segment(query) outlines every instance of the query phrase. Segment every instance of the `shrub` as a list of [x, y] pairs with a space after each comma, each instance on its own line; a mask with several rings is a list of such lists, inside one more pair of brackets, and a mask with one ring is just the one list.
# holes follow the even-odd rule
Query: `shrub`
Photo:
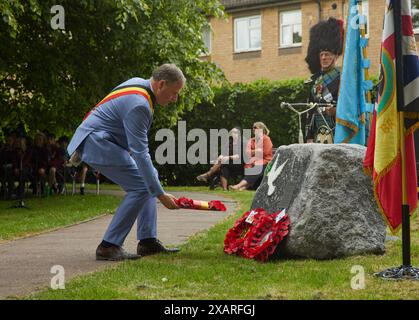
[[[251, 129], [254, 122], [261, 121], [265, 123], [269, 129], [274, 148], [298, 141], [298, 116], [289, 110], [280, 108], [281, 102], [306, 102], [309, 88], [304, 84], [303, 80], [297, 80], [275, 81], [260, 80], [249, 84], [240, 83], [219, 88], [215, 88], [215, 95], [213, 103], [203, 103], [197, 106], [191, 111], [185, 113], [181, 116], [181, 120], [186, 121], [187, 129], [200, 128], [209, 134], [209, 129], [219, 129], [224, 128], [228, 130], [238, 125], [243, 129]], [[209, 169], [210, 165], [193, 165], [189, 164], [181, 165], [169, 165], [156, 165], [163, 183], [170, 185], [193, 185], [197, 184], [195, 177], [199, 174]], [[155, 150], [160, 143], [152, 139], [151, 144], [151, 150]], [[173, 130], [177, 140], [177, 130], [176, 126]], [[305, 127], [305, 119], [303, 115], [303, 132]], [[188, 147], [196, 141], [186, 143]], [[176, 140], [176, 153], [178, 142]], [[155, 132], [151, 135], [154, 137]]]

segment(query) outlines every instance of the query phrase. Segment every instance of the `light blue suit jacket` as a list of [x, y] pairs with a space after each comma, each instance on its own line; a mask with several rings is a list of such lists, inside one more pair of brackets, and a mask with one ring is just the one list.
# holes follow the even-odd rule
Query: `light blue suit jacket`
[[[140, 172], [143, 177], [148, 190], [152, 196], [157, 196], [164, 193], [163, 189], [158, 178], [157, 170], [153, 166], [149, 152], [148, 141], [148, 133], [152, 123], [153, 115], [151, 107], [147, 99], [140, 95], [134, 94], [130, 94], [113, 99], [102, 104], [93, 110], [87, 118], [80, 124], [68, 146], [68, 152], [71, 156], [78, 149], [81, 153], [81, 157], [84, 162], [94, 165], [119, 167], [133, 165], [133, 158]], [[114, 90], [124, 86], [139, 85], [151, 89], [150, 80], [138, 78], [132, 78], [116, 87]], [[84, 148], [83, 143], [90, 134], [92, 138], [93, 144], [89, 143], [90, 148]]]

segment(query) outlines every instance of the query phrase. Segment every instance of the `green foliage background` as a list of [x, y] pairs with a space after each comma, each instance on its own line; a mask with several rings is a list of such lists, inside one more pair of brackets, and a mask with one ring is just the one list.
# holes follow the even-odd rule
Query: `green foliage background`
[[[1, 128], [13, 129], [22, 126], [27, 133], [32, 134], [37, 130], [49, 130], [58, 134], [66, 133], [71, 135], [85, 114], [116, 85], [134, 76], [148, 78], [155, 67], [167, 62], [176, 63], [184, 72], [189, 82], [178, 103], [163, 114], [156, 114], [155, 126], [163, 127], [175, 124], [180, 112], [190, 110], [197, 104], [212, 98], [211, 84], [223, 82], [224, 78], [222, 73], [213, 63], [201, 60], [200, 53], [205, 50], [201, 35], [201, 29], [208, 25], [207, 16], [224, 17], [223, 9], [218, 0], [41, 0], [2, 0], [0, 4], [0, 120]], [[54, 30], [51, 26], [51, 21], [57, 14], [50, 9], [55, 5], [61, 5], [64, 9], [65, 30]]]
[[[224, 128], [228, 130], [236, 126], [246, 129], [251, 129], [254, 122], [261, 121], [265, 123], [269, 129], [274, 148], [298, 142], [298, 115], [288, 109], [280, 109], [281, 102], [298, 103], [306, 102], [309, 94], [309, 88], [302, 79], [291, 79], [293, 80], [276, 81], [260, 80], [246, 84], [242, 83], [230, 84], [214, 88], [214, 99], [210, 102], [201, 103], [192, 110], [185, 112], [180, 116], [179, 120], [186, 121], [188, 131], [195, 128], [203, 129], [209, 137], [210, 129], [220, 129]], [[203, 184], [195, 180], [196, 176], [209, 170], [210, 164], [159, 165], [154, 163], [164, 184], [172, 186]], [[154, 127], [150, 139], [150, 147], [152, 158], [159, 145], [165, 142], [155, 142], [155, 133], [160, 128]], [[306, 114], [302, 114], [302, 126], [303, 134], [305, 136]], [[177, 126], [170, 127], [174, 132], [175, 137], [177, 140]], [[378, 83], [378, 78], [372, 77], [374, 88]], [[375, 90], [371, 91], [372, 101], [375, 101]], [[193, 145], [196, 141], [187, 142], [187, 147]], [[208, 158], [210, 154], [209, 149], [210, 139], [208, 138]], [[179, 143], [176, 139], [176, 152]], [[207, 164], [212, 159], [207, 158]]]
[[[169, 128], [176, 131], [177, 120], [186, 120], [188, 129], [201, 128], [207, 132], [211, 129], [230, 129], [235, 126], [250, 129], [255, 121], [263, 121], [271, 131], [271, 138], [275, 147], [297, 141], [298, 129], [298, 117], [287, 109], [280, 109], [280, 102], [305, 102], [309, 92], [301, 79], [276, 82], [262, 80], [247, 84], [229, 84], [220, 69], [213, 63], [201, 58], [201, 54], [205, 49], [201, 36], [201, 29], [208, 26], [208, 16], [225, 17], [222, 6], [218, 0], [22, 0], [2, 0], [0, 4], [0, 143], [5, 129], [19, 129], [32, 136], [37, 130], [49, 130], [57, 135], [66, 134], [71, 136], [85, 114], [115, 86], [132, 77], [148, 78], [154, 68], [166, 62], [176, 63], [184, 72], [187, 79], [187, 85], [178, 102], [166, 108], [156, 108], [153, 124], [153, 130], [149, 138], [152, 155], [160, 143], [155, 141], [155, 133], [161, 128]], [[210, 165], [157, 165], [162, 179], [168, 185], [190, 185], [195, 183], [195, 176], [208, 169]], [[51, 26], [51, 19], [56, 15], [50, 11], [54, 5], [61, 5], [65, 11], [65, 30], [54, 30]]]
[[[227, 85], [214, 89], [215, 95], [213, 102], [206, 102], [197, 106], [191, 111], [184, 113], [180, 119], [186, 122], [188, 131], [194, 128], [204, 129], [209, 134], [209, 129], [220, 129], [224, 128], [228, 130], [236, 126], [246, 129], [251, 129], [254, 122], [261, 121], [265, 123], [269, 129], [271, 139], [275, 148], [283, 145], [298, 142], [298, 118], [296, 114], [287, 109], [280, 109], [281, 102], [306, 102], [308, 94], [308, 89], [304, 84], [303, 80], [295, 79], [283, 81], [270, 81], [262, 80], [247, 84], [238, 83], [233, 85]], [[169, 185], [189, 185], [197, 183], [195, 176], [209, 169], [210, 165], [187, 165], [156, 165], [162, 180]], [[157, 128], [155, 128], [150, 140], [151, 144], [151, 150], [156, 150], [157, 146], [163, 142], [155, 142], [154, 136]], [[177, 126], [172, 128], [177, 139]], [[187, 142], [188, 147], [196, 142]], [[303, 131], [306, 123], [303, 120]], [[178, 145], [178, 141], [176, 141], [176, 152]], [[208, 139], [208, 150], [209, 148], [209, 137]]]

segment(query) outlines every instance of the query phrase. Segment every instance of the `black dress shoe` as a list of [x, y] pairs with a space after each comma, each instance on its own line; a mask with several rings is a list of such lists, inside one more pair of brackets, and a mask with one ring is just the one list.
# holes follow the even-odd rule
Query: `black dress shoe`
[[116, 246], [106, 247], [101, 244], [97, 247], [96, 254], [96, 260], [121, 261], [119, 260], [133, 260], [141, 258], [141, 255], [131, 254], [127, 253], [126, 251], [121, 248], [123, 247]]
[[140, 240], [137, 247], [137, 254], [143, 256], [155, 254], [160, 253], [175, 253], [180, 251], [180, 249], [178, 248], [167, 248], [157, 239], [152, 239], [154, 240], [150, 240], [144, 241], [145, 240]]

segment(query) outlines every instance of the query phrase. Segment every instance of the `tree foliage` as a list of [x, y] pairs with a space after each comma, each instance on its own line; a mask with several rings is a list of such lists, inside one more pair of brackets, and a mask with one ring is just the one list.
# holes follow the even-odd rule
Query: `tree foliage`
[[[148, 78], [155, 67], [166, 62], [175, 63], [183, 70], [187, 79], [187, 86], [177, 104], [163, 111], [158, 109], [155, 122], [158, 127], [174, 125], [179, 114], [199, 103], [213, 97], [211, 83], [224, 80], [222, 73], [213, 63], [202, 60], [199, 55], [205, 48], [200, 34], [203, 26], [208, 25], [207, 19], [210, 15], [220, 17], [224, 14], [218, 0], [64, 0], [2, 0], [0, 4], [0, 109], [1, 127], [14, 128], [21, 124], [30, 132], [46, 129], [60, 133], [73, 131], [87, 111], [93, 106], [116, 85], [134, 76]], [[56, 3], [64, 8], [64, 30], [53, 29], [51, 22], [56, 14], [50, 10]]]

